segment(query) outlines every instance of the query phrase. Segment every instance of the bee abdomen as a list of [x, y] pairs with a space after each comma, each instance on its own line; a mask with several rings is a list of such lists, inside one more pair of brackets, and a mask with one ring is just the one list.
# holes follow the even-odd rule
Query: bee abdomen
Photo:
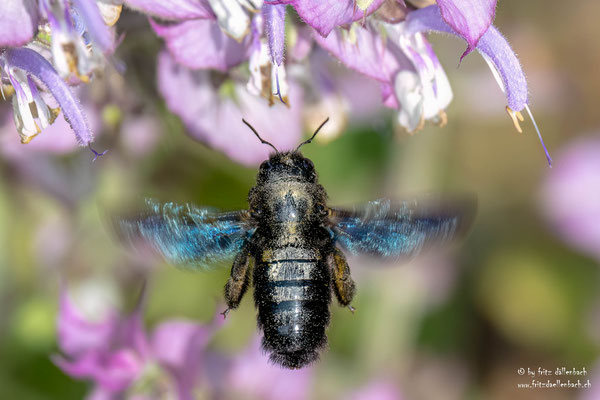
[[262, 263], [255, 271], [255, 299], [258, 309], [258, 325], [264, 331], [263, 348], [269, 352], [271, 361], [288, 368], [300, 368], [318, 359], [318, 351], [327, 344], [325, 330], [329, 322], [329, 304], [331, 300], [331, 293], [328, 270], [317, 259], [295, 259], [271, 260]]

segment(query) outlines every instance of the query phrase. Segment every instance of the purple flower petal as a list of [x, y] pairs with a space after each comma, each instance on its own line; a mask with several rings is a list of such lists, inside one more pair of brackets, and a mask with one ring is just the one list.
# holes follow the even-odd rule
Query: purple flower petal
[[207, 0], [197, 0], [193, 1], [187, 0], [171, 0], [167, 1], [161, 0], [123, 0], [127, 6], [150, 15], [164, 20], [177, 21], [193, 19], [216, 19]]
[[103, 389], [109, 392], [121, 392], [130, 387], [133, 382], [140, 376], [151, 357], [151, 353], [143, 330], [141, 314], [141, 299], [134, 313], [124, 319], [111, 313], [105, 322], [94, 323], [83, 318], [70, 302], [64, 290], [61, 299], [61, 309], [58, 321], [60, 347], [66, 355], [65, 357], [59, 355], [52, 358], [55, 364], [67, 374], [75, 378], [90, 379]]
[[336, 26], [345, 25], [361, 19], [377, 10], [385, 0], [374, 0], [365, 12], [361, 10], [356, 6], [355, 0], [291, 0], [287, 1], [266, 1], [265, 4], [290, 4], [294, 7], [301, 18], [323, 36], [328, 36]]
[[173, 320], [160, 324], [152, 335], [152, 347], [154, 356], [162, 366], [168, 369], [173, 375], [176, 381], [180, 399], [194, 399], [193, 393], [194, 387], [200, 373], [205, 348], [213, 333], [213, 327], [200, 325], [192, 322], [181, 320]]
[[58, 343], [61, 351], [70, 356], [75, 356], [87, 352], [94, 351], [98, 351], [107, 347], [110, 339], [116, 327], [117, 321], [114, 315], [109, 315], [105, 320], [97, 322], [92, 322], [82, 316], [80, 312], [73, 304], [70, 299], [66, 290], [62, 290], [60, 298], [60, 309], [57, 321], [58, 339]]
[[[182, 370], [190, 360], [190, 350], [197, 350], [205, 346], [212, 336], [212, 329], [189, 321], [181, 320], [170, 320], [159, 325], [152, 334], [151, 344], [154, 355], [160, 363], [174, 370]], [[197, 359], [198, 353], [192, 355]]]
[[122, 349], [109, 353], [89, 352], [78, 358], [72, 361], [66, 359], [60, 356], [53, 357], [53, 362], [67, 374], [75, 378], [92, 380], [104, 389], [115, 392], [124, 390], [130, 386], [131, 384], [141, 372], [144, 364], [133, 352], [128, 349]]
[[234, 87], [236, 101], [229, 98], [220, 98], [213, 88], [207, 72], [201, 71], [191, 71], [176, 63], [168, 53], [164, 52], [158, 56], [158, 87], [170, 110], [182, 119], [192, 136], [224, 152], [233, 159], [247, 165], [255, 165], [268, 157], [270, 147], [260, 143], [242, 122], [242, 118], [248, 118], [264, 139], [270, 142], [282, 151], [294, 148], [300, 141], [301, 133], [301, 89], [295, 85], [290, 88], [290, 108], [278, 103], [271, 107], [262, 99], [251, 94], [240, 85]]
[[398, 100], [395, 93], [395, 89], [394, 85], [386, 83], [381, 83], [381, 96], [383, 104], [387, 107], [394, 109], [398, 109], [400, 105], [399, 106]]
[[286, 5], [282, 4], [280, 5], [269, 5], [267, 4], [263, 6], [262, 10], [265, 22], [265, 30], [267, 34], [270, 52], [273, 63], [279, 65], [283, 64], [285, 40], [285, 23]]
[[39, 15], [38, 14], [38, 7], [35, 0], [2, 0], [0, 3], [0, 47], [13, 46], [18, 46], [23, 45], [30, 41], [37, 32]]
[[[118, 393], [114, 393], [99, 386], [97, 386], [92, 389], [92, 391], [86, 395], [85, 400], [119, 400], [123, 397]], [[134, 399], [137, 400], [139, 399]]]
[[105, 53], [113, 51], [114, 44], [113, 35], [111, 31], [106, 24], [95, 1], [85, 0], [72, 0], [75, 7], [82, 18], [85, 25], [85, 28], [92, 42], [98, 46], [101, 51]]
[[[509, 107], [514, 111], [521, 111], [527, 103], [527, 83], [519, 62], [515, 54], [506, 40], [499, 31], [492, 26], [486, 32], [481, 38], [476, 46], [477, 50], [489, 57], [498, 71], [502, 79], [506, 92]], [[431, 31], [445, 32], [458, 35], [443, 19], [437, 6], [433, 5], [428, 7], [411, 12], [406, 19], [406, 34], [414, 34], [418, 32]]]
[[393, 82], [393, 78], [398, 71], [402, 69], [412, 69], [407, 58], [397, 52], [393, 53], [386, 45], [384, 39], [380, 36], [374, 33], [369, 29], [360, 29], [352, 30], [351, 33], [355, 33], [355, 37], [349, 38], [347, 31], [338, 29], [325, 38], [315, 34], [315, 41], [320, 45], [331, 53], [348, 67], [354, 70], [379, 81], [383, 83], [389, 83]]
[[368, 29], [354, 29], [355, 36], [350, 40], [346, 31], [338, 29], [325, 38], [315, 34], [316, 42], [331, 53], [348, 67], [380, 82], [381, 86], [381, 93], [384, 104], [388, 107], [397, 109], [399, 106], [394, 89], [395, 76], [402, 70], [413, 70], [414, 68], [406, 56], [395, 46], [387, 46], [383, 38]]
[[216, 23], [210, 20], [198, 20], [186, 21], [172, 25], [163, 25], [151, 19], [151, 24], [157, 34], [165, 39], [167, 47], [178, 63], [193, 69], [214, 69], [225, 71], [232, 67], [237, 65], [247, 58], [247, 49], [245, 45], [241, 44], [225, 35]]
[[112, 339], [115, 346], [133, 349], [142, 358], [150, 358], [152, 351], [144, 328], [141, 304], [137, 308], [137, 309], [120, 322], [118, 329]]
[[440, 9], [442, 17], [447, 24], [460, 36], [467, 42], [468, 47], [461, 57], [461, 60], [468, 54], [475, 49], [480, 39], [488, 29], [494, 20], [497, 0], [438, 0], [437, 3]]
[[302, 400], [310, 398], [309, 393], [312, 383], [312, 368], [304, 368], [300, 370], [290, 370], [281, 368], [269, 363], [268, 358], [261, 350], [259, 338], [255, 338], [246, 351], [235, 359], [227, 378], [228, 386], [236, 390], [246, 398], [253, 398], [269, 400], [277, 400], [281, 399], [292, 400]]
[[15, 67], [19, 68], [36, 77], [46, 86], [59, 104], [64, 116], [74, 133], [80, 145], [85, 146], [92, 142], [93, 136], [79, 102], [68, 87], [47, 60], [36, 52], [27, 48], [10, 48], [5, 51], [6, 59], [9, 65]]

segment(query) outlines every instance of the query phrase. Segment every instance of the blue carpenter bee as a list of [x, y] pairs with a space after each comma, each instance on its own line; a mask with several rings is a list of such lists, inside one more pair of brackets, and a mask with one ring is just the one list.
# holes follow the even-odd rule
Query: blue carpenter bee
[[326, 190], [319, 183], [313, 163], [299, 152], [300, 147], [312, 141], [326, 121], [315, 132], [312, 137], [290, 152], [280, 152], [271, 144], [262, 139], [253, 127], [244, 120], [260, 141], [276, 150], [260, 165], [256, 184], [248, 194], [249, 210], [217, 213], [190, 205], [161, 204], [151, 203], [149, 212], [138, 219], [120, 221], [120, 230], [129, 238], [142, 238], [148, 241], [171, 263], [194, 266], [199, 269], [220, 259], [235, 256], [230, 277], [225, 287], [225, 299], [228, 307], [224, 314], [237, 307], [251, 283], [254, 288], [254, 298], [258, 313], [258, 326], [264, 333], [262, 344], [273, 362], [287, 368], [297, 369], [317, 360], [321, 349], [326, 345], [327, 339], [325, 331], [330, 319], [329, 307], [333, 293], [341, 306], [349, 306], [356, 290], [343, 249], [352, 254], [365, 253], [386, 257], [411, 257], [432, 243], [446, 242], [460, 234], [470, 224], [473, 210], [466, 202], [429, 204], [416, 201], [393, 203], [387, 200], [371, 202], [359, 212], [328, 207]]

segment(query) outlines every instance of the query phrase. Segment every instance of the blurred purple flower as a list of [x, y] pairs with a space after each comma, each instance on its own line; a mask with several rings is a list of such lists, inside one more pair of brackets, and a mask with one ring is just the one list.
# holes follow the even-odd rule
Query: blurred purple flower
[[[114, 37], [108, 26], [116, 21], [121, 7], [117, 4], [99, 4], [90, 0], [74, 0], [70, 2], [63, 0], [8, 0], [0, 3], [0, 72], [2, 95], [12, 94], [14, 119], [23, 143], [27, 143], [53, 122], [61, 109], [80, 145], [89, 146], [94, 138], [78, 102], [66, 84], [87, 82], [95, 71], [102, 65], [102, 54], [109, 55], [114, 49]], [[47, 89], [61, 108], [51, 108], [44, 97]], [[26, 44], [29, 48], [6, 47]]]
[[263, 138], [282, 150], [291, 149], [299, 143], [301, 135], [300, 107], [301, 97], [300, 89], [295, 88], [291, 101], [297, 106], [289, 108], [282, 104], [275, 104], [272, 108], [265, 102], [250, 94], [243, 85], [234, 83], [222, 85], [219, 92], [213, 88], [209, 73], [205, 71], [192, 71], [179, 64], [167, 53], [159, 54], [158, 73], [159, 91], [165, 99], [168, 108], [182, 119], [192, 136], [224, 152], [233, 159], [244, 164], [250, 165], [261, 161], [268, 157], [269, 147], [260, 143], [242, 122], [242, 117], [252, 114], [249, 120], [260, 133]]
[[5, 0], [0, 3], [0, 47], [13, 46], [20, 46], [29, 42], [37, 32], [38, 26], [39, 12], [36, 0]]
[[385, 380], [376, 380], [371, 382], [367, 385], [359, 389], [347, 398], [351, 400], [400, 400], [404, 398], [396, 385], [389, 381]]
[[160, 324], [149, 338], [143, 329], [142, 310], [140, 305], [130, 316], [121, 316], [114, 310], [110, 310], [102, 320], [96, 322], [86, 319], [71, 301], [67, 293], [63, 291], [61, 295], [60, 308], [57, 325], [59, 346], [63, 354], [54, 356], [52, 361], [67, 374], [75, 378], [91, 380], [95, 385], [89, 399], [118, 399], [125, 395], [142, 398], [155, 398], [165, 396], [183, 399], [193, 399], [192, 391], [202, 368], [202, 358], [203, 352], [217, 325], [204, 326], [181, 320], [172, 320]]
[[248, 399], [277, 400], [281, 399], [294, 400], [309, 399], [313, 378], [313, 371], [310, 367], [299, 370], [290, 370], [281, 368], [271, 364], [261, 349], [260, 338], [256, 337], [244, 352], [235, 358], [229, 368], [226, 381], [233, 392], [243, 394], [243, 398]]
[[600, 261], [600, 200], [600, 137], [596, 136], [579, 140], [569, 145], [559, 157], [555, 168], [549, 172], [542, 191], [542, 203], [546, 217], [553, 226], [556, 233], [564, 240], [572, 246], [594, 257]]
[[[11, 168], [11, 175], [22, 182], [35, 186], [55, 198], [67, 207], [73, 207], [94, 190], [95, 181], [94, 176], [94, 171], [89, 164], [89, 156], [76, 157], [67, 165], [58, 161], [57, 156], [73, 152], [79, 147], [75, 136], [63, 134], [70, 129], [65, 119], [59, 118], [31, 143], [25, 146], [15, 139], [17, 132], [11, 116], [8, 111], [0, 114], [0, 156]], [[90, 104], [84, 103], [82, 107], [88, 118], [88, 122], [92, 130], [96, 130], [100, 121], [95, 109]]]
[[128, 117], [123, 121], [121, 130], [122, 134], [122, 141], [126, 149], [132, 154], [138, 157], [141, 157], [151, 152], [156, 146], [159, 139], [161, 127], [161, 123], [155, 116], [147, 115], [141, 115]]

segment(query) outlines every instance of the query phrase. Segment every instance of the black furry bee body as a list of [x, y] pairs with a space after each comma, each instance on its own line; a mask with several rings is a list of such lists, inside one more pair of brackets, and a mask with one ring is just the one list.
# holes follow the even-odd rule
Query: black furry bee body
[[248, 200], [257, 228], [248, 245], [247, 251], [240, 252], [234, 263], [231, 277], [226, 286], [225, 297], [229, 308], [235, 308], [248, 285], [249, 275], [240, 265], [247, 266], [249, 257], [254, 260], [253, 282], [255, 303], [258, 310], [258, 325], [264, 331], [263, 347], [271, 353], [271, 360], [287, 368], [298, 368], [317, 359], [319, 349], [326, 344], [325, 330], [329, 322], [329, 309], [332, 287], [343, 305], [349, 305], [355, 288], [346, 265], [337, 280], [343, 284], [334, 285], [331, 278], [337, 274], [336, 257], [343, 257], [333, 244], [327, 225], [326, 191], [318, 182], [312, 162], [297, 152], [275, 154], [261, 166], [256, 185], [251, 189]]
[[[395, 203], [385, 200], [372, 202], [360, 210], [345, 210], [328, 207], [326, 190], [319, 183], [313, 163], [299, 152], [299, 148], [289, 152], [275, 151], [259, 168], [256, 185], [250, 189], [248, 199], [249, 209], [235, 212], [218, 213], [188, 205], [150, 203], [150, 212], [136, 219], [120, 221], [120, 229], [130, 238], [141, 237], [147, 240], [170, 262], [195, 268], [211, 264], [214, 260], [235, 255], [230, 277], [225, 286], [226, 313], [238, 307], [249, 286], [253, 285], [255, 306], [258, 310], [258, 326], [263, 332], [262, 345], [274, 363], [290, 369], [302, 368], [318, 359], [320, 350], [327, 344], [326, 329], [330, 320], [330, 305], [333, 294], [341, 306], [349, 306], [356, 290], [346, 258], [340, 247], [351, 253], [366, 253], [386, 257], [410, 257], [429, 244], [447, 241], [458, 235], [470, 222], [470, 207], [463, 202], [453, 204], [410, 201]], [[250, 127], [263, 143], [267, 143]]]

